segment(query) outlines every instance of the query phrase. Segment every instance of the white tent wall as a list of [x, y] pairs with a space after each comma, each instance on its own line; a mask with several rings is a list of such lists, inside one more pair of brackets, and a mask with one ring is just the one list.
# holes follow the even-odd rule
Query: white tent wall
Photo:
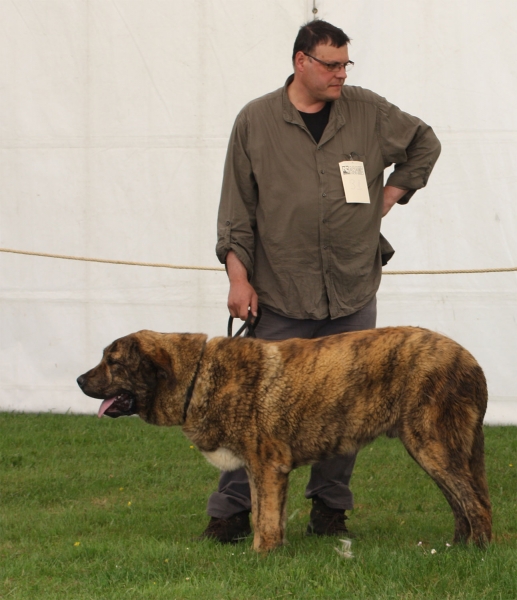
[[[235, 115], [246, 102], [281, 86], [291, 71], [291, 48], [300, 24], [312, 18], [313, 1], [290, 0], [254, 2], [239, 0], [180, 2], [175, 0], [0, 0], [0, 200], [0, 247], [88, 257], [217, 267], [215, 224], [226, 145]], [[342, 27], [353, 39], [349, 54], [357, 64], [347, 83], [370, 88], [434, 126], [444, 149], [427, 188], [417, 193], [407, 206], [396, 206], [386, 218], [382, 231], [397, 250], [389, 270], [469, 269], [517, 266], [517, 210], [513, 195], [517, 182], [517, 67], [514, 58], [517, 5], [513, 0], [440, 1], [316, 0], [317, 16]], [[225, 335], [227, 282], [224, 272], [184, 270], [77, 262], [0, 252], [0, 410], [95, 412], [98, 402], [81, 395], [74, 378], [98, 362], [102, 348], [116, 337], [144, 328], [166, 331], [203, 331], [213, 335]], [[517, 273], [450, 275], [385, 275], [379, 294], [379, 325], [421, 325], [450, 335], [472, 351], [486, 371], [490, 394], [488, 423], [517, 423]]]

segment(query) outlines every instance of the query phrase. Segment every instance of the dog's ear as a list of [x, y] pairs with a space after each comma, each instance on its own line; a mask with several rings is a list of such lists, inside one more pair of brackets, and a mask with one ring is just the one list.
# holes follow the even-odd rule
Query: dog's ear
[[158, 378], [167, 380], [169, 384], [174, 384], [184, 376], [189, 376], [191, 366], [196, 365], [199, 360], [207, 338], [206, 334], [166, 334], [143, 330], [135, 334], [140, 344], [140, 352], [143, 360], [153, 367]]
[[174, 372], [172, 358], [170, 354], [162, 345], [162, 334], [158, 334], [150, 331], [141, 331], [135, 334], [135, 339], [138, 344], [138, 351], [142, 362], [148, 364], [151, 369], [155, 372], [158, 379], [165, 379], [174, 380]]
[[153, 364], [157, 371], [157, 377], [163, 379], [174, 379], [174, 372], [171, 357], [162, 347], [156, 347], [150, 352], [146, 352], [145, 358]]

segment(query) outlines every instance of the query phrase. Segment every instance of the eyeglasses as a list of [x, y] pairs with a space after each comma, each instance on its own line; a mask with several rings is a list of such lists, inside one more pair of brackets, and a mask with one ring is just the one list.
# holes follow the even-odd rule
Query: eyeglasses
[[334, 62], [330, 63], [323, 61], [303, 51], [303, 54], [324, 65], [329, 72], [337, 72], [344, 68], [346, 72], [349, 72], [355, 64], [352, 60], [345, 63], [338, 62]]

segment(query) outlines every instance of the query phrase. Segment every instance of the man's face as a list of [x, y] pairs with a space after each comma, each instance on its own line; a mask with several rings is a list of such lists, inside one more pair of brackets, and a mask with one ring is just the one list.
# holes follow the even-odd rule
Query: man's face
[[[300, 82], [310, 96], [312, 96], [315, 100], [328, 102], [338, 99], [341, 93], [341, 87], [345, 82], [347, 75], [344, 67], [334, 73], [327, 70], [326, 66], [304, 54], [299, 52], [295, 60]], [[339, 48], [326, 44], [318, 44], [310, 54], [314, 57], [327, 63], [347, 63], [349, 59], [348, 46], [346, 45]]]

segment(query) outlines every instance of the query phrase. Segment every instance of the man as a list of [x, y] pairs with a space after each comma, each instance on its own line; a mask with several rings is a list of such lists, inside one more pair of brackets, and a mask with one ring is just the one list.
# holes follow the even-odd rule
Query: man
[[[294, 71], [283, 88], [249, 103], [238, 115], [229, 141], [219, 213], [217, 255], [226, 266], [230, 284], [228, 303], [230, 314], [243, 320], [261, 304], [263, 315], [255, 333], [260, 339], [279, 340], [294, 337], [311, 338], [376, 327], [376, 293], [380, 283], [382, 266], [395, 252], [380, 234], [381, 220], [397, 202], [405, 205], [416, 190], [425, 186], [441, 147], [430, 127], [368, 90], [344, 85], [351, 63], [348, 51], [349, 39], [343, 31], [324, 21], [313, 21], [301, 28], [294, 45], [293, 58]], [[356, 456], [341, 456], [313, 465], [305, 496], [313, 500], [307, 534], [346, 535], [345, 511], [354, 508], [349, 484]], [[249, 534], [250, 492], [245, 470], [221, 474], [219, 488], [208, 500], [209, 525], [201, 536], [233, 543]], [[383, 170], [394, 163], [396, 167], [384, 187]]]

